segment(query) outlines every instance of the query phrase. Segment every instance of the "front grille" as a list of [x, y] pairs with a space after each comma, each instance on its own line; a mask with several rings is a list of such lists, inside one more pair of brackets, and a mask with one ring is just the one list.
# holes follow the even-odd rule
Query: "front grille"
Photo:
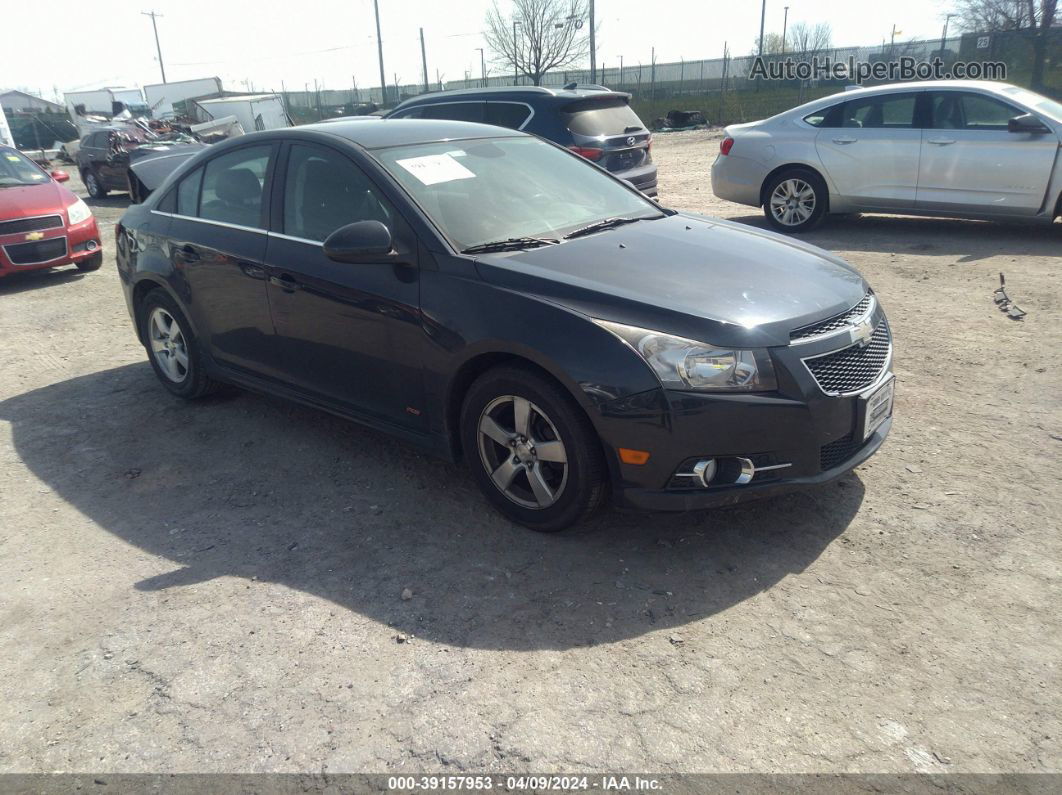
[[859, 320], [868, 312], [871, 307], [873, 299], [873, 293], [869, 290], [862, 300], [851, 309], [820, 322], [794, 330], [790, 335], [791, 340], [799, 340], [817, 337], [837, 331], [847, 326], [855, 324]]
[[29, 265], [45, 263], [65, 256], [67, 252], [67, 241], [65, 237], [59, 237], [46, 240], [5, 246], [4, 251], [13, 265]]
[[55, 228], [60, 228], [64, 226], [62, 216], [58, 215], [45, 216], [19, 219], [0, 222], [0, 236], [45, 230]]
[[856, 442], [852, 435], [849, 435], [821, 447], [820, 452], [820, 470], [824, 471], [834, 468], [854, 456], [863, 446], [863, 442]]
[[891, 338], [887, 322], [882, 318], [866, 347], [856, 344], [835, 352], [803, 360], [822, 390], [829, 394], [842, 394], [860, 391], [874, 383], [880, 376], [889, 360], [891, 348]]

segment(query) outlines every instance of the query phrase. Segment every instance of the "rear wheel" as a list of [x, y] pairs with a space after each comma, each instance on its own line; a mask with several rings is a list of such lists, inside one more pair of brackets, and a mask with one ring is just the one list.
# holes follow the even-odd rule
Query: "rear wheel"
[[97, 199], [103, 199], [107, 194], [107, 189], [95, 169], [91, 169], [85, 173], [84, 183], [87, 191], [92, 198]]
[[787, 233], [799, 233], [809, 231], [818, 225], [826, 211], [827, 191], [824, 181], [815, 173], [806, 169], [789, 169], [774, 176], [765, 187], [763, 208], [767, 220], [774, 229]]
[[152, 366], [158, 378], [169, 391], [182, 398], [193, 399], [204, 396], [216, 390], [219, 385], [205, 374], [202, 357], [188, 321], [175, 302], [159, 288], [148, 293], [143, 300], [138, 314], [142, 325], [141, 335]]
[[463, 451], [479, 487], [491, 503], [507, 518], [539, 532], [557, 532], [585, 519], [600, 507], [607, 493], [606, 469], [598, 438], [587, 418], [559, 385], [531, 369], [520, 367], [500, 367], [483, 374], [470, 388], [462, 409], [461, 434]]

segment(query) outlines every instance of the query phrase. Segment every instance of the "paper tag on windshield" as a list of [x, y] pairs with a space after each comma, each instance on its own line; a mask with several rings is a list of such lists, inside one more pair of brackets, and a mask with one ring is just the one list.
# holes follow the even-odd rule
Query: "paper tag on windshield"
[[412, 158], [399, 160], [395, 162], [425, 185], [430, 185], [457, 180], [474, 178], [475, 174], [456, 160], [449, 154], [416, 157]]

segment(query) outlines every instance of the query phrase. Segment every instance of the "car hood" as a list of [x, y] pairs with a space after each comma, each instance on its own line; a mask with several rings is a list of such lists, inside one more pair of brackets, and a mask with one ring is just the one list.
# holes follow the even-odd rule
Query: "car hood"
[[860, 275], [842, 260], [814, 246], [740, 224], [683, 213], [664, 218], [642, 221], [562, 243], [516, 253], [485, 255], [476, 261], [483, 279], [502, 287], [530, 293], [593, 317], [673, 334], [718, 345], [745, 347], [788, 345], [789, 331], [847, 310], [862, 300], [868, 287]]
[[53, 181], [49, 180], [36, 185], [4, 187], [0, 188], [0, 221], [58, 213], [76, 200], [72, 193]]

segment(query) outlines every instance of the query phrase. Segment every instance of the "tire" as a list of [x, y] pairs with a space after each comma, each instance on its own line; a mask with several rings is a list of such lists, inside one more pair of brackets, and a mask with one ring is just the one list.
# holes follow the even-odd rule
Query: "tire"
[[787, 234], [808, 232], [820, 223], [827, 210], [828, 190], [822, 178], [816, 172], [803, 168], [791, 168], [776, 174], [765, 184], [763, 208], [766, 219], [773, 229]]
[[84, 272], [90, 272], [99, 270], [103, 262], [103, 254], [101, 250], [76, 264], [77, 270]]
[[[176, 396], [187, 399], [197, 399], [218, 390], [219, 384], [205, 374], [203, 359], [189, 322], [174, 300], [161, 289], [153, 289], [142, 299], [137, 314], [142, 338], [150, 362], [158, 378], [167, 389]], [[170, 321], [177, 324], [177, 332], [173, 331]]]
[[[498, 511], [511, 520], [539, 532], [558, 532], [587, 519], [602, 506], [608, 491], [607, 471], [598, 436], [584, 413], [559, 384], [528, 367], [502, 366], [484, 373], [470, 387], [461, 410], [460, 431], [463, 452], [479, 488]], [[527, 411], [528, 420], [520, 424], [517, 411]], [[509, 482], [505, 490], [499, 482]]]
[[91, 168], [85, 172], [84, 183], [89, 196], [94, 199], [101, 199], [106, 197], [108, 191], [103, 181], [96, 170]]

